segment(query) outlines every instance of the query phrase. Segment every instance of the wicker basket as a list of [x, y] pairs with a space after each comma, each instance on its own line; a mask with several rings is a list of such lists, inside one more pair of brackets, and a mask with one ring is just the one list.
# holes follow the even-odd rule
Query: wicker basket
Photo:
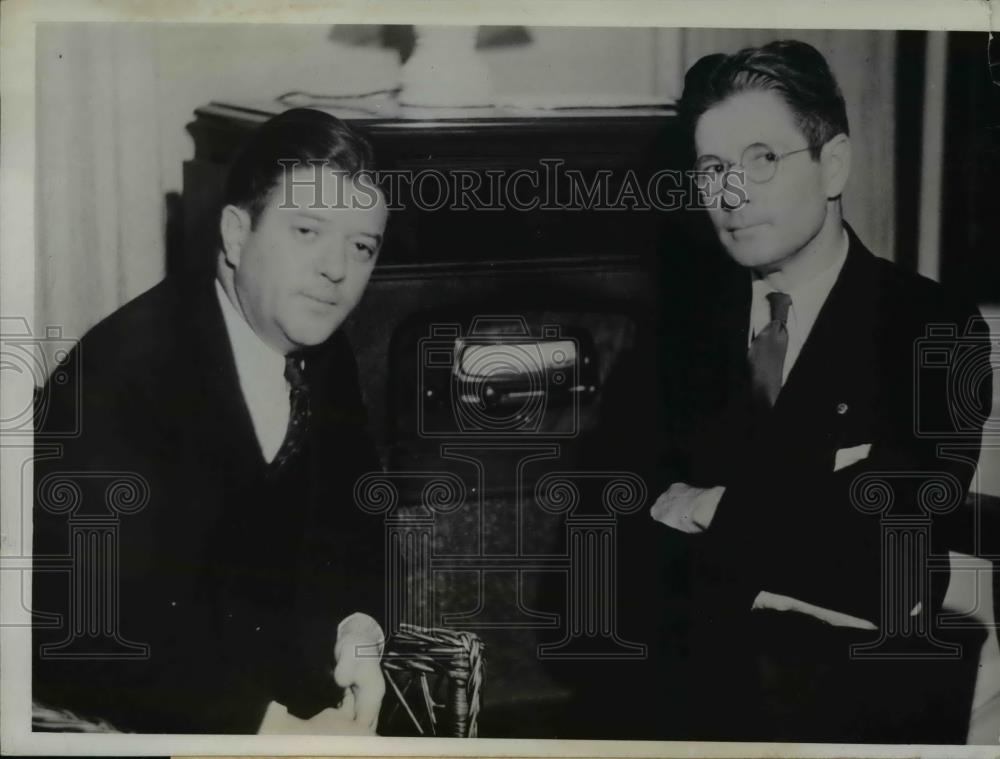
[[389, 687], [380, 718], [379, 735], [431, 735], [457, 737], [477, 737], [478, 719], [481, 703], [481, 690], [484, 672], [484, 645], [476, 633], [401, 624], [399, 631], [390, 638], [384, 652], [382, 666]]

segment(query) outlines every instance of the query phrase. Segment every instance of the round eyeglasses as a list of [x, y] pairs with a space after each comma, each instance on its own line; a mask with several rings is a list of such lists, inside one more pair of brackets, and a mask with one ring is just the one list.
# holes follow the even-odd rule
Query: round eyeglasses
[[771, 181], [777, 173], [779, 162], [787, 157], [810, 150], [809, 146], [780, 154], [766, 144], [754, 143], [745, 148], [739, 161], [733, 164], [711, 155], [700, 156], [695, 163], [695, 171], [708, 177], [708, 184], [704, 189], [710, 196], [719, 193], [730, 175], [739, 175], [740, 171], [733, 171], [739, 167], [744, 178], [756, 184], [762, 184]]

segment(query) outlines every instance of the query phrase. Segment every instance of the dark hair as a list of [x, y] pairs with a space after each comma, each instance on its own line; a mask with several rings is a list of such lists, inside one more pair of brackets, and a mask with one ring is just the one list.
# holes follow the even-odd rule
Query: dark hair
[[808, 141], [812, 158], [818, 158], [823, 145], [839, 133], [849, 134], [845, 102], [838, 85], [823, 55], [809, 44], [794, 40], [780, 40], [755, 48], [746, 48], [734, 54], [713, 54], [702, 57], [687, 72], [679, 112], [688, 134], [692, 138], [699, 118], [708, 110], [730, 96], [749, 91], [775, 91], [791, 109], [798, 127]]
[[329, 163], [351, 176], [375, 170], [374, 153], [369, 143], [341, 120], [323, 111], [305, 108], [295, 108], [277, 115], [260, 126], [238, 152], [229, 167], [223, 195], [223, 205], [232, 204], [249, 212], [252, 225], [256, 223], [267, 204], [269, 196], [282, 178], [288, 163]]

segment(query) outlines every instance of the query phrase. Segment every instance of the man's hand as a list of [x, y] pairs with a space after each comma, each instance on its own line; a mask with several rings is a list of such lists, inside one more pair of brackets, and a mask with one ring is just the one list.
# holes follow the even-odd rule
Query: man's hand
[[258, 732], [264, 734], [309, 735], [374, 735], [385, 689], [385, 683], [380, 664], [380, 659], [384, 643], [384, 633], [376, 621], [363, 613], [354, 613], [343, 620], [338, 627], [334, 656], [335, 661], [334, 676], [336, 683], [345, 689], [342, 703], [338, 707], [325, 709], [307, 720], [300, 719], [290, 714], [284, 706], [275, 702], [270, 703]]
[[340, 623], [334, 653], [336, 663], [334, 674], [337, 684], [345, 689], [344, 705], [348, 705], [349, 697], [354, 709], [354, 719], [359, 725], [366, 726], [371, 734], [375, 734], [380, 708], [385, 692], [385, 681], [381, 668], [380, 659], [384, 644], [384, 633], [378, 623], [368, 615], [357, 612], [347, 617]]
[[725, 490], [722, 485], [708, 488], [695, 487], [682, 482], [671, 484], [668, 490], [661, 494], [651, 508], [650, 514], [653, 519], [675, 529], [688, 533], [697, 533], [705, 531], [709, 526]]

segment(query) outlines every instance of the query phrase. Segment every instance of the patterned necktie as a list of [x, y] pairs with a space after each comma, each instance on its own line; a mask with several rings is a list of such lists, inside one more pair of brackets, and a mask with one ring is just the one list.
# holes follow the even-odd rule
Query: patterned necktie
[[750, 365], [752, 386], [755, 399], [769, 410], [774, 406], [782, 386], [783, 367], [788, 343], [787, 318], [792, 299], [788, 294], [780, 292], [772, 292], [767, 295], [771, 311], [771, 320], [753, 340], [749, 349], [748, 357]]
[[306, 438], [311, 413], [310, 406], [309, 391], [302, 365], [303, 359], [288, 354], [285, 358], [284, 376], [290, 386], [290, 415], [285, 437], [271, 464], [273, 471], [280, 471], [288, 461], [294, 457], [302, 447]]

